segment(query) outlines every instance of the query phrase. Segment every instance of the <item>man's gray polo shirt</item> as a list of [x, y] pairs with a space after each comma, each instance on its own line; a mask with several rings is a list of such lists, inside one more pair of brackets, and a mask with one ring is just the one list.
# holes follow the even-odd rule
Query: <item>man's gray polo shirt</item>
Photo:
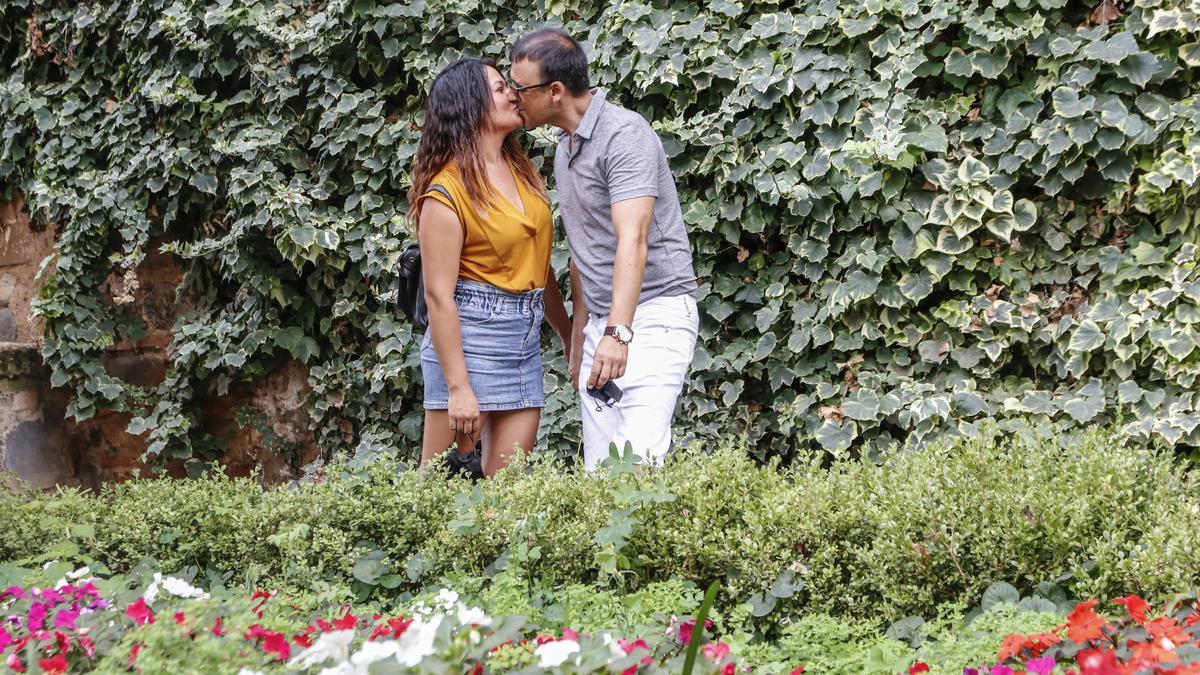
[[697, 286], [691, 251], [676, 188], [661, 141], [647, 121], [641, 115], [608, 102], [604, 91], [597, 89], [574, 135], [574, 142], [561, 130], [555, 158], [555, 180], [560, 209], [574, 263], [580, 275], [587, 311], [599, 315], [609, 315], [612, 295], [613, 270], [617, 241], [610, 210], [613, 203], [637, 197], [652, 196], [657, 197], [648, 236], [648, 250], [639, 303], [658, 297], [695, 294]]

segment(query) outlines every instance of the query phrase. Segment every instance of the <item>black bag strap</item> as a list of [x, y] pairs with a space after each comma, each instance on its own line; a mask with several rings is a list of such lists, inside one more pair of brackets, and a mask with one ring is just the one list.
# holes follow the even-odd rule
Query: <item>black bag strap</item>
[[440, 184], [434, 184], [429, 186], [425, 194], [427, 195], [431, 192], [436, 192], [444, 197], [449, 201], [452, 208], [457, 212], [457, 206], [447, 189]]

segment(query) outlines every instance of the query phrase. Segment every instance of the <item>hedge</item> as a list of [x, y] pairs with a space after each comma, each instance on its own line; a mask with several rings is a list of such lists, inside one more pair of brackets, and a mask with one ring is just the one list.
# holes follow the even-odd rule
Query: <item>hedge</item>
[[[972, 433], [980, 419], [1036, 415], [1063, 428], [1115, 421], [1130, 438], [1189, 448], [1197, 445], [1200, 287], [1194, 229], [1200, 138], [1198, 11], [1184, 0], [1072, 3], [1061, 0], [917, 0], [532, 2], [333, 0], [136, 0], [71, 3], [54, 0], [11, 0], [0, 12], [0, 191], [24, 193], [35, 222], [60, 226], [58, 252], [37, 305], [54, 383], [75, 388], [70, 413], [84, 419], [103, 409], [135, 410], [131, 431], [150, 434], [152, 455], [218, 458], [222, 443], [204, 433], [200, 406], [239, 381], [254, 381], [286, 354], [309, 364], [314, 424], [324, 450], [407, 447], [420, 435], [417, 341], [392, 302], [396, 259], [409, 235], [401, 216], [426, 85], [441, 66], [465, 52], [502, 58], [516, 36], [543, 23], [561, 24], [585, 41], [596, 84], [653, 121], [671, 159], [701, 275], [702, 339], [679, 417], [688, 438], [713, 438], [735, 428], [761, 457], [816, 445], [836, 455], [924, 441], [934, 432]], [[145, 323], [128, 302], [147, 252], [168, 250], [186, 266], [184, 315], [175, 323], [170, 376], [150, 392], [110, 377], [99, 362], [105, 346], [142, 335]], [[551, 354], [544, 441], [567, 454], [578, 439], [574, 393], [564, 384], [562, 359]], [[545, 170], [554, 137], [543, 128], [525, 139]], [[554, 261], [562, 271], [567, 253], [560, 242]]]
[[575, 583], [628, 591], [675, 579], [702, 587], [721, 580], [723, 602], [751, 601], [760, 617], [798, 610], [883, 621], [932, 612], [948, 601], [972, 606], [989, 586], [1002, 581], [1049, 598], [1110, 598], [1133, 592], [1155, 600], [1200, 584], [1195, 560], [1200, 559], [1200, 491], [1171, 456], [1125, 446], [1108, 430], [1096, 430], [1075, 442], [1033, 431], [1010, 438], [993, 429], [980, 438], [936, 443], [924, 451], [895, 453], [881, 464], [849, 459], [826, 470], [802, 461], [788, 471], [756, 464], [742, 448], [682, 453], [660, 471], [620, 465], [602, 477], [567, 471], [547, 455], [476, 486], [432, 471], [407, 471], [393, 459], [381, 459], [364, 469], [336, 462], [322, 480], [266, 490], [250, 479], [140, 480], [109, 486], [95, 496], [64, 488], [53, 494], [0, 494], [0, 562], [33, 562], [43, 554], [124, 573], [150, 557], [164, 573], [190, 568], [204, 579], [260, 579], [262, 583], [304, 588], [331, 582], [352, 585], [360, 597], [391, 596], [459, 577], [488, 576], [514, 563], [524, 569], [528, 582], [554, 587]]

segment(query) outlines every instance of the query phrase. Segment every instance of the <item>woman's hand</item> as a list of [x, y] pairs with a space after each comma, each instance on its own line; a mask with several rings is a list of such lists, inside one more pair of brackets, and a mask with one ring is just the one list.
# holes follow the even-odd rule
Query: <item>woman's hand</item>
[[451, 430], [457, 434], [469, 436], [473, 441], [480, 436], [480, 410], [476, 396], [469, 385], [459, 389], [452, 389], [449, 394], [448, 417]]
[[579, 378], [584, 348], [583, 350], [584, 335], [582, 325], [572, 329], [569, 341], [569, 348], [564, 343], [564, 351], [567, 358], [569, 375], [572, 386], [577, 389], [579, 385]]

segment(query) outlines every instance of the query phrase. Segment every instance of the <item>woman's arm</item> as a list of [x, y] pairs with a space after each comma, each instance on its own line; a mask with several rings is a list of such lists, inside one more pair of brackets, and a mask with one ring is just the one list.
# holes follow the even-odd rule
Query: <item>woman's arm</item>
[[419, 239], [421, 251], [424, 292], [428, 311], [432, 342], [449, 389], [449, 422], [451, 429], [478, 438], [480, 430], [480, 412], [476, 397], [469, 384], [461, 334], [461, 325], [454, 296], [458, 277], [464, 234], [457, 216], [453, 210], [435, 199], [427, 199], [421, 209], [419, 223]]
[[569, 361], [570, 355], [572, 323], [566, 311], [562, 295], [553, 268], [548, 267], [544, 296], [545, 304], [545, 318], [562, 342], [565, 355]]
[[583, 355], [584, 330], [588, 322], [588, 310], [584, 301], [581, 278], [572, 260], [569, 264], [569, 272], [570, 284], [573, 306], [572, 312], [571, 343], [568, 360], [569, 364], [569, 373], [573, 386], [578, 387], [579, 381], [579, 372]]

